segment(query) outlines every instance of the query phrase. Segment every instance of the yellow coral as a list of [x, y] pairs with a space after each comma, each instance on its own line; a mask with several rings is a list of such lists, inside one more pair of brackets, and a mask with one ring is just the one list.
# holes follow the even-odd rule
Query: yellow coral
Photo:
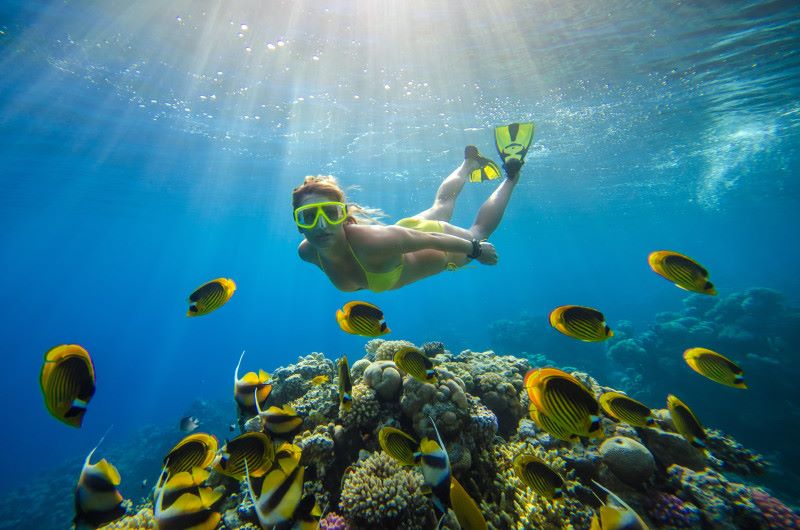
[[139, 530], [152, 529], [157, 529], [152, 509], [148, 507], [140, 509], [136, 514], [124, 517], [108, 525], [102, 526], [100, 530], [123, 529], [135, 529]]

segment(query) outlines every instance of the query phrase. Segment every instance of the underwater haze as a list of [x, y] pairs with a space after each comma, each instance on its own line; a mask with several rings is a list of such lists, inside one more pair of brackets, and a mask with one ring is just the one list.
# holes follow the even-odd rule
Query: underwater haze
[[[164, 428], [171, 446], [182, 438], [177, 422], [204, 403], [224, 402], [221, 427], [236, 420], [231, 381], [241, 351], [247, 350], [243, 369], [272, 371], [314, 351], [355, 361], [364, 355], [365, 337], [345, 334], [336, 323], [335, 310], [355, 299], [379, 305], [392, 332], [381, 338], [441, 343], [454, 354], [468, 349], [535, 360], [540, 354], [563, 368], [587, 371], [601, 384], [625, 391], [655, 408], [665, 408], [667, 392], [682, 396], [706, 427], [722, 430], [772, 463], [766, 474], [752, 479], [791, 506], [800, 500], [799, 410], [800, 290], [800, 2], [591, 1], [368, 1], [68, 0], [48, 2], [0, 2], [0, 271], [5, 283], [0, 325], [6, 351], [0, 377], [6, 411], [0, 492], [71, 499], [83, 460], [107, 430], [103, 447], [148, 453], [147, 429]], [[291, 192], [308, 175], [333, 174], [358, 204], [382, 208], [389, 224], [428, 208], [441, 181], [461, 163], [468, 143], [499, 162], [492, 132], [497, 125], [534, 121], [536, 133], [503, 223], [490, 239], [500, 255], [498, 266], [473, 265], [426, 279], [392, 292], [339, 292], [319, 269], [297, 258], [302, 237], [292, 219]], [[97, 390], [79, 430], [59, 422], [47, 412], [38, 380], [45, 352], [58, 344], [80, 344], [92, 355]], [[620, 338], [640, 341], [646, 359], [615, 353], [615, 341], [587, 344], [562, 336], [548, 325], [548, 312], [567, 303], [599, 308]], [[707, 268], [719, 293], [714, 299], [682, 291], [650, 270], [647, 255], [663, 248], [686, 254]], [[683, 350], [706, 346], [735, 359], [750, 377], [748, 391], [733, 389], [706, 380], [682, 364]], [[235, 279], [238, 290], [227, 304], [209, 315], [187, 319], [187, 297], [202, 283], [220, 277]], [[717, 299], [744, 309], [732, 316], [717, 308], [712, 319], [728, 331], [703, 343], [674, 329], [685, 316], [709, 321]], [[452, 223], [466, 227], [499, 181], [465, 184]], [[125, 498], [145, 497], [138, 481], [156, 482], [164, 453], [150, 454], [151, 468], [121, 471]], [[42, 489], [42, 477], [63, 477], [67, 488]], [[2, 528], [42, 528], [22, 519]]]

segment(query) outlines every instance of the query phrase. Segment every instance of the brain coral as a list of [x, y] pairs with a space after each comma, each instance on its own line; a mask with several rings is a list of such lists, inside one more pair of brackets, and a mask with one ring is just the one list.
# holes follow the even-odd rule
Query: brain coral
[[603, 461], [617, 478], [630, 485], [639, 485], [651, 477], [655, 470], [655, 461], [652, 455], [644, 445], [631, 438], [620, 436], [616, 436], [607, 439], [600, 445], [599, 452]]
[[366, 528], [392, 528], [409, 529], [422, 528], [428, 508], [428, 501], [423, 492], [423, 477], [416, 469], [406, 469], [385, 453], [374, 453], [354, 466], [352, 472], [346, 476], [343, 485], [340, 505], [350, 527], [355, 529]]

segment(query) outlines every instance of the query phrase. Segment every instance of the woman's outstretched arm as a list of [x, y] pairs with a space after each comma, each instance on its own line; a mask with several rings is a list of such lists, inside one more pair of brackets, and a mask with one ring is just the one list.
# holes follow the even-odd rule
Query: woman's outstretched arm
[[[473, 244], [471, 240], [443, 233], [424, 232], [392, 225], [370, 227], [361, 234], [363, 240], [374, 252], [382, 254], [397, 253], [408, 253], [428, 249], [467, 255], [473, 254]], [[480, 254], [476, 259], [483, 264], [494, 265], [497, 261], [497, 254], [494, 246], [484, 241], [480, 243]]]

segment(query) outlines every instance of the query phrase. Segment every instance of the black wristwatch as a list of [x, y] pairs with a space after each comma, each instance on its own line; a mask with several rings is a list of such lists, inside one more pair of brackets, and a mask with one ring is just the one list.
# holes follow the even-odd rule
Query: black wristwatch
[[480, 242], [476, 239], [472, 239], [471, 244], [472, 242], [472, 253], [467, 255], [468, 258], [475, 259], [481, 256], [482, 250], [480, 246]]

